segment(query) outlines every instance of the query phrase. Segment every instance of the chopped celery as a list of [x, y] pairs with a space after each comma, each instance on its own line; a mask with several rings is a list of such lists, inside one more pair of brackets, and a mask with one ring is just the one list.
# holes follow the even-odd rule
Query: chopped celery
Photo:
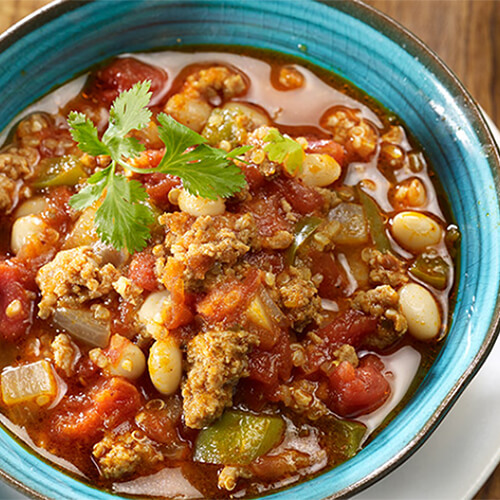
[[391, 245], [385, 231], [385, 225], [378, 206], [374, 200], [369, 196], [358, 186], [357, 189], [358, 195], [368, 221], [371, 237], [377, 249], [382, 252], [387, 252], [391, 251]]
[[411, 274], [425, 283], [432, 286], [437, 289], [442, 290], [446, 287], [449, 268], [448, 264], [444, 260], [444, 259], [435, 253], [422, 253], [415, 261], [412, 265], [409, 270]]
[[281, 417], [268, 415], [255, 415], [247, 412], [230, 410], [225, 412], [221, 418], [208, 427], [201, 431], [196, 442], [194, 460], [199, 462], [206, 463], [230, 465], [244, 465], [248, 464], [258, 457], [265, 454], [281, 441], [284, 431], [285, 424]]
[[27, 402], [33, 400], [42, 407], [53, 400], [57, 393], [57, 382], [51, 364], [45, 360], [44, 360], [4, 370], [1, 377], [1, 381], [2, 397], [5, 404], [10, 405]]
[[73, 156], [68, 155], [62, 157], [45, 159], [41, 161], [38, 178], [34, 184], [34, 188], [42, 188], [60, 186], [64, 185], [69, 186], [74, 186], [83, 178], [87, 176], [79, 159]]
[[321, 218], [313, 216], [303, 217], [296, 225], [294, 232], [294, 241], [288, 249], [286, 255], [286, 261], [288, 265], [293, 265], [298, 250], [318, 228], [323, 221]]

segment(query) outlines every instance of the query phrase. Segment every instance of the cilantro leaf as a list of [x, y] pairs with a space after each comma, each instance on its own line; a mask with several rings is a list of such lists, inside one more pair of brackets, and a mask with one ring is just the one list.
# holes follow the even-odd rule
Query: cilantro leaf
[[182, 155], [183, 163], [163, 166], [163, 172], [180, 177], [183, 183], [183, 187], [190, 193], [197, 196], [201, 196], [210, 199], [217, 199], [217, 197], [228, 197], [240, 190], [246, 185], [246, 180], [241, 170], [235, 164], [228, 160], [227, 152], [203, 144], [191, 151]]
[[245, 177], [233, 161], [250, 149], [248, 145], [229, 152], [208, 146], [205, 138], [163, 113], [157, 116], [159, 124], [158, 133], [166, 148], [164, 156], [157, 168], [141, 169], [125, 160], [137, 157], [146, 148], [137, 139], [127, 135], [133, 130], [141, 129], [148, 124], [152, 116], [151, 111], [147, 107], [151, 97], [150, 82], [139, 82], [127, 91], [120, 94], [111, 107], [108, 127], [100, 140], [96, 126], [82, 113], [71, 112], [68, 118], [71, 134], [81, 150], [93, 156], [108, 155], [111, 159], [110, 166], [93, 174], [82, 189], [70, 199], [70, 205], [78, 211], [100, 202], [94, 221], [97, 233], [102, 241], [119, 249], [126, 248], [132, 253], [145, 247], [150, 236], [149, 226], [154, 222], [154, 215], [146, 200], [148, 195], [142, 184], [116, 172], [116, 166], [141, 174], [159, 172], [178, 176], [189, 193], [208, 198], [227, 197], [242, 189], [246, 183]]
[[170, 116], [163, 113], [157, 115], [157, 119], [160, 125], [158, 132], [161, 140], [166, 145], [166, 153], [160, 164], [167, 163], [185, 152], [188, 148], [202, 144], [206, 142], [205, 138], [187, 127], [178, 122]]
[[144, 82], [138, 82], [132, 86], [129, 90], [120, 93], [111, 106], [109, 116], [109, 126], [103, 137], [103, 142], [107, 143], [112, 138], [122, 138], [131, 131], [135, 129], [139, 130], [147, 125], [151, 119], [152, 113], [147, 107], [151, 98], [152, 94], [149, 90], [151, 85], [149, 80]]
[[100, 199], [108, 182], [108, 177], [111, 169], [111, 165], [105, 169], [94, 174], [87, 180], [87, 185], [83, 187], [80, 191], [71, 197], [69, 202], [70, 206], [76, 210], [82, 210], [92, 205]]
[[102, 241], [108, 244], [112, 244], [115, 248], [125, 248], [131, 253], [142, 250], [147, 244], [150, 234], [149, 227], [154, 221], [154, 216], [149, 206], [142, 203], [147, 197], [147, 193], [142, 185], [137, 181], [127, 179], [124, 175], [116, 174], [108, 179], [106, 197], [98, 209], [95, 218], [96, 231]]
[[263, 140], [269, 143], [263, 148], [267, 153], [270, 160], [279, 163], [283, 164], [287, 172], [293, 176], [299, 173], [302, 167], [304, 156], [304, 152], [301, 145], [299, 143], [287, 136], [282, 135], [277, 129], [271, 129]]
[[160, 124], [159, 135], [166, 148], [165, 154], [155, 171], [177, 176], [183, 181], [183, 187], [191, 194], [211, 199], [217, 199], [217, 197], [228, 197], [240, 190], [246, 185], [246, 180], [241, 170], [233, 163], [232, 159], [245, 152], [251, 147], [242, 147], [229, 153], [221, 149], [208, 146], [205, 138], [175, 120], [170, 116], [160, 113], [157, 118]]
[[68, 123], [70, 127], [70, 133], [77, 144], [80, 150], [92, 156], [106, 155], [109, 154], [109, 150], [105, 144], [98, 138], [98, 133], [97, 129], [91, 120], [85, 114], [72, 111], [68, 117]]

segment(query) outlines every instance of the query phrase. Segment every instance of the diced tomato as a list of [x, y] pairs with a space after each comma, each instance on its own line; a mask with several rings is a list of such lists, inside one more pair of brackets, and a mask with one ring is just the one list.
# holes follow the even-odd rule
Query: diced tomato
[[369, 413], [380, 407], [388, 398], [391, 392], [390, 385], [382, 373], [384, 366], [381, 360], [374, 355], [368, 355], [361, 359], [359, 367], [355, 369], [348, 361], [343, 361], [330, 375], [331, 392], [329, 406], [334, 412], [343, 417], [350, 418]]
[[275, 344], [271, 349], [265, 350], [260, 347], [255, 348], [249, 355], [249, 379], [257, 381], [261, 383], [263, 387], [263, 391], [268, 399], [275, 401], [276, 391], [280, 381], [285, 381], [289, 379], [292, 371], [292, 362], [290, 344], [288, 334], [284, 331], [280, 331]]
[[311, 187], [304, 185], [299, 179], [285, 178], [280, 178], [273, 182], [275, 182], [276, 187], [281, 196], [285, 198], [295, 211], [296, 211], [302, 215], [312, 214], [321, 210], [324, 205], [325, 201], [322, 195], [317, 191]]
[[250, 191], [254, 195], [260, 187], [261, 188], [264, 185], [266, 181], [264, 177], [260, 171], [257, 166], [249, 164], [245, 164], [240, 167], [244, 174]]
[[172, 258], [168, 260], [163, 273], [163, 279], [166, 287], [170, 294], [170, 302], [166, 310], [164, 323], [167, 328], [174, 329], [187, 324], [194, 318], [184, 290], [183, 274], [186, 265]]
[[349, 344], [358, 347], [363, 339], [370, 333], [375, 331], [377, 323], [377, 319], [373, 317], [356, 310], [350, 309], [339, 316], [332, 322], [325, 326], [319, 329], [315, 332], [318, 336], [324, 338], [331, 344], [338, 346], [345, 344]]
[[137, 309], [135, 305], [129, 302], [124, 301], [120, 301], [117, 310], [114, 311], [111, 326], [111, 330], [113, 334], [118, 334], [131, 339], [136, 333], [136, 323]]
[[0, 338], [6, 341], [15, 342], [27, 334], [32, 323], [35, 295], [33, 292], [34, 288], [34, 282], [33, 277], [25, 267], [16, 259], [0, 261]]
[[135, 254], [130, 264], [129, 269], [128, 276], [135, 284], [148, 291], [153, 291], [157, 289], [158, 283], [155, 273], [155, 259], [153, 255], [147, 252], [141, 252]]
[[281, 195], [264, 193], [259, 196], [255, 196], [252, 200], [245, 202], [245, 209], [255, 217], [257, 224], [259, 235], [263, 237], [271, 237], [279, 231], [284, 230], [290, 231], [292, 227], [291, 223], [286, 219], [286, 215], [281, 206]]
[[165, 152], [165, 148], [161, 149], [148, 149], [140, 153], [138, 157], [133, 160], [133, 165], [138, 168], [145, 169], [156, 168], [160, 164]]
[[260, 382], [268, 386], [277, 387], [279, 379], [279, 372], [277, 364], [278, 356], [268, 351], [263, 351], [259, 349], [255, 349], [249, 356], [249, 378]]
[[154, 204], [163, 209], [171, 207], [168, 197], [170, 191], [174, 188], [180, 187], [182, 183], [179, 178], [168, 174], [156, 173], [145, 175], [142, 180], [146, 188], [146, 189]]
[[307, 138], [308, 142], [308, 146], [305, 153], [320, 154], [328, 154], [331, 156], [343, 167], [345, 159], [346, 153], [345, 148], [340, 144], [330, 139], [311, 139]]
[[134, 416], [142, 405], [142, 398], [135, 386], [121, 377], [115, 377], [98, 384], [85, 396], [71, 398], [61, 405], [55, 417], [52, 432], [56, 439], [82, 441], [95, 441], [107, 429], [112, 429]]
[[251, 299], [256, 293], [261, 283], [262, 279], [260, 271], [256, 269], [251, 269], [248, 273], [243, 281], [232, 280], [223, 284], [223, 285], [210, 291], [197, 305], [197, 312], [203, 316], [212, 323], [220, 323], [231, 324], [238, 320], [240, 315], [244, 313]]
[[182, 410], [181, 404], [179, 400], [169, 399], [164, 407], [160, 408], [150, 407], [146, 406], [140, 413], [137, 420], [137, 424], [149, 438], [164, 445], [170, 459], [188, 459], [190, 454], [190, 449], [187, 443], [180, 436], [178, 430], [178, 425], [180, 421]]
[[344, 295], [348, 283], [345, 273], [340, 265], [336, 261], [334, 257], [331, 253], [327, 253], [316, 251], [310, 252], [311, 262], [311, 270], [313, 274], [321, 274], [323, 278], [318, 289], [320, 297], [333, 300]]
[[304, 368], [304, 370], [308, 376], [318, 371], [324, 362], [329, 362], [335, 359], [335, 352], [342, 344], [349, 344], [355, 347], [359, 347], [363, 339], [370, 333], [374, 332], [376, 328], [377, 322], [376, 318], [367, 315], [358, 311], [350, 309], [342, 313], [330, 323], [314, 332], [314, 333], [325, 341], [320, 344], [310, 343], [306, 349], [308, 361]]
[[151, 90], [152, 94], [151, 105], [156, 105], [160, 103], [165, 94], [168, 77], [164, 70], [160, 68], [140, 61], [134, 58], [128, 57], [115, 59], [107, 66], [98, 70], [89, 88], [85, 90], [87, 94], [95, 97], [105, 104], [110, 105], [120, 93], [131, 88], [137, 82], [149, 80], [151, 83]]

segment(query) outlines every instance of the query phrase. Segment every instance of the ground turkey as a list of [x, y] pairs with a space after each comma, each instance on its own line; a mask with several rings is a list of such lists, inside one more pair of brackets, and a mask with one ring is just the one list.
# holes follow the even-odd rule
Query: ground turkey
[[165, 247], [174, 257], [186, 266], [186, 278], [203, 279], [207, 271], [216, 263], [232, 265], [255, 246], [257, 231], [255, 220], [251, 214], [238, 215], [230, 213], [216, 216], [202, 216], [195, 218], [180, 212], [162, 214], [159, 220], [165, 227], [166, 232]]
[[147, 437], [137, 431], [130, 431], [124, 434], [110, 434], [106, 436], [93, 447], [93, 454], [96, 459], [102, 474], [105, 478], [112, 479], [121, 479], [131, 475], [139, 469], [145, 469], [159, 462], [163, 461], [163, 455]]
[[187, 359], [190, 366], [182, 389], [184, 418], [187, 426], [193, 428], [201, 428], [221, 416], [225, 408], [232, 404], [233, 390], [240, 378], [247, 375], [248, 362], [247, 355], [251, 348], [259, 343], [256, 336], [243, 331], [211, 331], [206, 333], [199, 334], [190, 341], [187, 348]]
[[380, 349], [384, 349], [395, 343], [407, 330], [407, 323], [406, 319], [402, 313], [398, 293], [391, 287], [387, 285], [382, 285], [365, 292], [361, 291], [356, 294], [353, 300], [353, 306], [358, 309], [372, 316], [377, 317], [378, 321], [376, 332], [366, 337], [363, 343], [365, 347]]
[[119, 271], [111, 264], [100, 265], [100, 260], [89, 246], [82, 246], [76, 248], [59, 252], [52, 261], [41, 268], [37, 274], [36, 281], [41, 291], [42, 299], [39, 305], [39, 315], [43, 320], [53, 314], [57, 305], [62, 305], [66, 307], [77, 307], [84, 302], [105, 296], [113, 290], [113, 283], [119, 279], [120, 275]]

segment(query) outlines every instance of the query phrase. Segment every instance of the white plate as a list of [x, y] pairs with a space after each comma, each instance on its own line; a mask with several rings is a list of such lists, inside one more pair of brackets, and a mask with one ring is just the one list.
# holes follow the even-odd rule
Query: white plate
[[[448, 500], [470, 499], [478, 491], [500, 461], [500, 382], [500, 342], [497, 342], [484, 365], [441, 424], [419, 451], [401, 466], [386, 477], [354, 498], [358, 500], [414, 500]], [[29, 500], [25, 496], [0, 481], [0, 500]], [[500, 146], [500, 132], [485, 113], [486, 119]]]

